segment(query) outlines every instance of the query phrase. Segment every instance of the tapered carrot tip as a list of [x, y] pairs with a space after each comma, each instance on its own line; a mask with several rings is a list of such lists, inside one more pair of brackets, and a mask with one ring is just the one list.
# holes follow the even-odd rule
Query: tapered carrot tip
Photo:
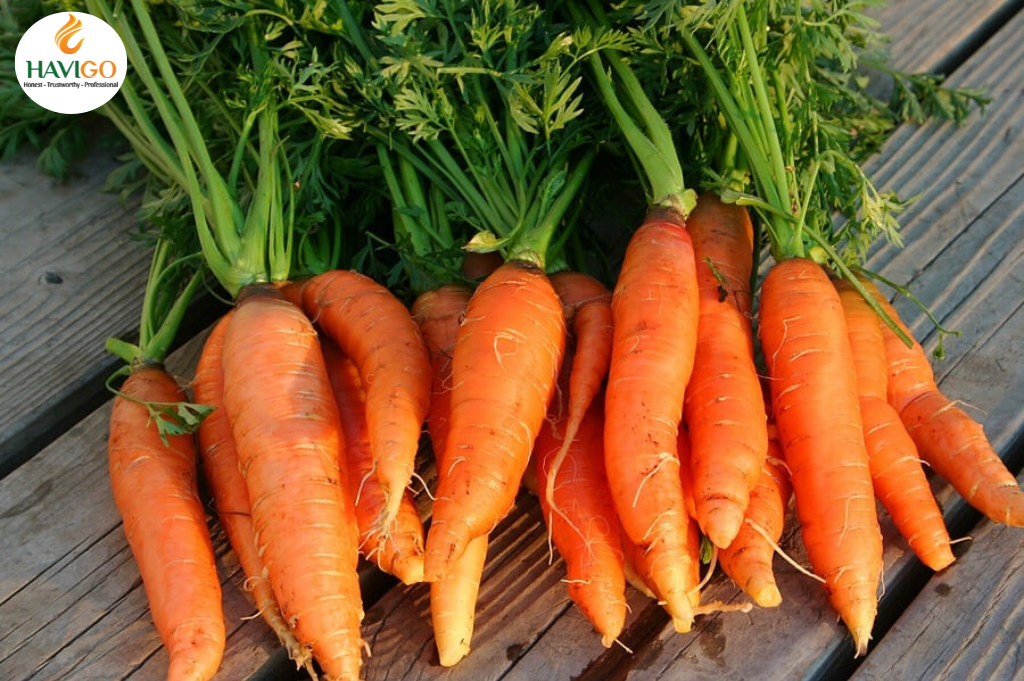
[[935, 572], [939, 572], [955, 562], [955, 557], [948, 543], [944, 544], [933, 550], [925, 553], [919, 556], [920, 560], [929, 568]]
[[626, 610], [623, 606], [621, 612], [617, 612], [606, 621], [601, 622], [597, 630], [601, 637], [602, 645], [606, 648], [610, 648], [616, 641], [624, 628]]
[[844, 621], [852, 636], [855, 647], [855, 657], [859, 657], [867, 653], [874, 621], [877, 613], [877, 608], [874, 601], [865, 601], [851, 606], [845, 616]]
[[[220, 654], [214, 655], [211, 650], [223, 650], [223, 641], [219, 642], [203, 634], [197, 622], [190, 625], [184, 625], [173, 631], [173, 641], [169, 650], [170, 658], [167, 677], [168, 681], [206, 681], [212, 678], [218, 670]], [[217, 664], [210, 663], [215, 660]]]
[[772, 582], [763, 582], [752, 579], [752, 583], [748, 585], [746, 591], [757, 606], [767, 608], [780, 606], [782, 600], [782, 596], [776, 584]]
[[672, 619], [673, 625], [675, 629], [678, 633], [689, 633], [692, 628], [694, 620], [694, 614], [693, 605], [689, 597], [685, 592], [678, 591], [666, 598], [664, 606]]
[[712, 505], [708, 508], [705, 532], [707, 537], [717, 548], [722, 549], [728, 548], [737, 536], [743, 524], [744, 510], [730, 500], [722, 500], [721, 503]]
[[420, 583], [424, 581], [424, 561], [422, 556], [414, 556], [410, 555], [395, 559], [394, 563], [391, 566], [391, 573], [406, 585], [410, 585]]
[[439, 648], [439, 664], [443, 667], [453, 667], [468, 655], [470, 651], [469, 641], [461, 641], [456, 644], [451, 646], [445, 647], [443, 651]]

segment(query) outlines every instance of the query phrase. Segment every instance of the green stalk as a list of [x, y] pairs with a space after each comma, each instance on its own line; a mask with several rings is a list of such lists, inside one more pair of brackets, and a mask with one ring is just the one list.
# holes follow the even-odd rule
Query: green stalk
[[574, 206], [577, 197], [587, 177], [596, 156], [596, 150], [588, 150], [581, 159], [577, 161], [565, 181], [558, 188], [557, 192], [548, 205], [548, 209], [528, 228], [524, 230], [524, 234], [509, 251], [509, 259], [523, 260], [534, 264], [542, 270], [547, 266], [547, 255], [553, 238], [567, 211]]
[[[587, 57], [598, 93], [617, 125], [643, 172], [647, 185], [648, 205], [672, 209], [685, 219], [696, 205], [696, 193], [687, 187], [679, 155], [670, 129], [658, 110], [650, 100], [632, 69], [617, 54], [606, 52], [595, 52]], [[600, 4], [590, 1], [589, 12], [575, 2], [569, 2], [568, 8], [576, 23], [607, 27], [608, 21]], [[611, 70], [611, 77], [604, 69], [605, 62]], [[621, 99], [616, 87], [621, 88]]]
[[[786, 165], [774, 120], [773, 111], [767, 93], [764, 76], [760, 68], [757, 51], [754, 45], [743, 4], [737, 7], [737, 24], [750, 71], [750, 79], [760, 116], [758, 120], [763, 128], [768, 145], [767, 150], [775, 186], [779, 194], [780, 208], [792, 205], [789, 193]], [[783, 227], [779, 231], [786, 255], [801, 257], [804, 255], [803, 245], [798, 231], [790, 233]]]

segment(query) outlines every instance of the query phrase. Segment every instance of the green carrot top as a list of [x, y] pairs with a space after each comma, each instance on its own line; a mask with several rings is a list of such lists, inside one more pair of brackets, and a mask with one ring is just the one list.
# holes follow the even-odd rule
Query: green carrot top
[[419, 3], [407, 1], [374, 4], [371, 27], [349, 27], [350, 33], [357, 30], [363, 47], [338, 89], [360, 93], [359, 115], [363, 122], [362, 130], [379, 142], [380, 159], [396, 210], [397, 239], [420, 259], [459, 246], [478, 252], [498, 251], [507, 259], [525, 260], [546, 269], [556, 265], [574, 206], [602, 136], [603, 120], [582, 115], [585, 107], [579, 67], [584, 57], [572, 35], [554, 23], [538, 4], [494, 1]]

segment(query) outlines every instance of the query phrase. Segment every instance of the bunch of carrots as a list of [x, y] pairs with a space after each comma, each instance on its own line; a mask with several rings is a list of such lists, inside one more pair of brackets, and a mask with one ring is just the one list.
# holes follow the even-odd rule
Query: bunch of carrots
[[[875, 616], [883, 553], [876, 501], [882, 504], [923, 564], [940, 571], [955, 559], [922, 460], [992, 521], [1024, 526], [1024, 495], [975, 422], [937, 387], [927, 355], [841, 241], [876, 237], [864, 224], [832, 227], [839, 201], [817, 179], [833, 171], [828, 189], [863, 197], [851, 210], [892, 216], [849, 155], [858, 144], [795, 135], [787, 83], [764, 72], [773, 57], [764, 41], [781, 20], [756, 3], [710, 3], [676, 18], [627, 2], [610, 14], [599, 3], [575, 0], [550, 9], [515, 2], [449, 3], [436, 15], [413, 3], [336, 3], [337, 16], [288, 9], [217, 14], [207, 64], [242, 65], [248, 89], [241, 125], [206, 125], [236, 103], [195, 79], [179, 78], [147, 3], [131, 0], [118, 12], [104, 0], [87, 0], [87, 8], [119, 30], [134, 74], [105, 112], [129, 142], [161, 194], [181, 196], [194, 227], [186, 241], [158, 240], [138, 344], [109, 343], [126, 364], [111, 416], [109, 456], [114, 495], [170, 660], [169, 679], [208, 679], [216, 673], [226, 644], [219, 585], [198, 480], [203, 477], [257, 610], [298, 665], [327, 679], [358, 679], [367, 645], [361, 638], [360, 556], [407, 584], [429, 582], [432, 621], [441, 665], [454, 665], [471, 650], [474, 611], [491, 532], [526, 487], [537, 496], [554, 547], [565, 560], [569, 593], [608, 647], [625, 627], [627, 583], [658, 599], [681, 634], [702, 614], [732, 607], [702, 600], [707, 550], [757, 607], [781, 603], [772, 567], [792, 499], [813, 574], [846, 624], [858, 655], [866, 653]], [[342, 242], [366, 238], [360, 230], [306, 231], [298, 191], [323, 181], [327, 144], [356, 135], [390, 211], [396, 263], [383, 280], [339, 264]], [[646, 212], [607, 285], [591, 273], [583, 206], [595, 158], [610, 147], [629, 158], [646, 195]], [[683, 156], [671, 120], [644, 86], [643, 35], [687, 54], [685, 75], [711, 93], [693, 114], [708, 127], [692, 141], [699, 156]], [[207, 338], [193, 378], [183, 387], [161, 365], [188, 304], [205, 283], [231, 302]], [[411, 491], [424, 430], [438, 478], [428, 509], [419, 508]], [[314, 60], [317, 48], [344, 50], [344, 69], [314, 64], [296, 76], [297, 53]], [[755, 284], [765, 242], [771, 252], [764, 280]], [[689, 180], [696, 158], [711, 181]]]

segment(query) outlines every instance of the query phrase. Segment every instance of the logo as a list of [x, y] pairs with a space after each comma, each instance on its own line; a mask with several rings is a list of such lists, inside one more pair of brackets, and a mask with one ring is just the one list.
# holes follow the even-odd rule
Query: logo
[[116, 32], [105, 22], [97, 17], [81, 12], [64, 12], [43, 17], [26, 31], [19, 42], [15, 55], [15, 71], [23, 91], [34, 101], [45, 108], [58, 113], [73, 114], [91, 111], [108, 102], [119, 90], [127, 71], [127, 59], [124, 44]]
[[81, 30], [83, 25], [81, 20], [77, 18], [72, 14], [69, 14], [68, 22], [55, 34], [54, 40], [63, 54], [69, 55], [74, 54], [80, 49], [83, 39], [79, 39], [78, 43], [72, 48], [69, 43], [72, 38]]

